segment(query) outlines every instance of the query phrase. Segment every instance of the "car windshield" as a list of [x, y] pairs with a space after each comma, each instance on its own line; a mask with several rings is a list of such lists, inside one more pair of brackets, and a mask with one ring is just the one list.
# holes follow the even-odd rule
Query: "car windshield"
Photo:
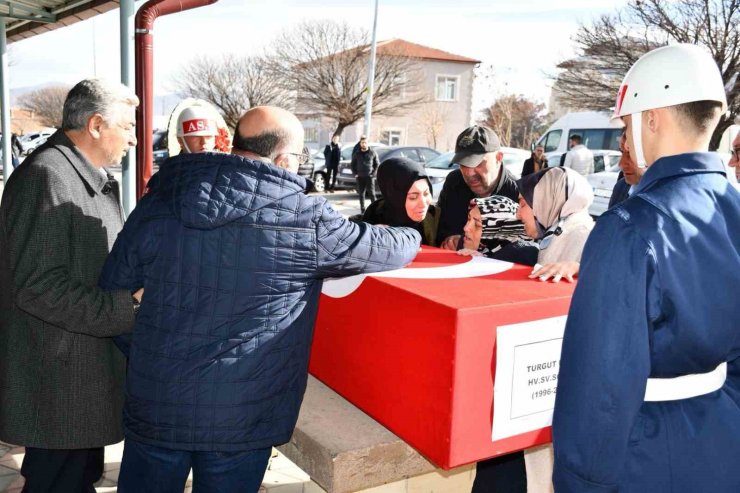
[[387, 154], [389, 154], [392, 149], [380, 148], [375, 148], [379, 161], [382, 162], [385, 158]]
[[594, 173], [604, 172], [603, 171], [617, 172], [620, 170], [618, 165], [621, 155], [620, 153], [610, 153], [608, 154], [598, 154], [594, 156]]
[[621, 155], [609, 155], [605, 156], [605, 163], [606, 169], [610, 170], [611, 171], [619, 171], [618, 164], [621, 157]]
[[449, 152], [441, 155], [428, 162], [425, 166], [429, 168], [446, 169], [452, 169], [457, 166], [451, 162], [455, 152]]
[[350, 160], [352, 157], [353, 147], [347, 147], [341, 151], [341, 160]]

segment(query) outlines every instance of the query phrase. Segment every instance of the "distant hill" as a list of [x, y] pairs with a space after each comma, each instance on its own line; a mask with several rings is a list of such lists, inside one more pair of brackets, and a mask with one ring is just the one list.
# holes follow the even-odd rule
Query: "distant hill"
[[32, 86], [28, 86], [10, 89], [10, 101], [11, 107], [17, 106], [18, 102], [18, 98], [24, 94], [37, 90], [49, 87], [58, 86], [70, 86], [64, 83], [55, 81], [52, 81]]

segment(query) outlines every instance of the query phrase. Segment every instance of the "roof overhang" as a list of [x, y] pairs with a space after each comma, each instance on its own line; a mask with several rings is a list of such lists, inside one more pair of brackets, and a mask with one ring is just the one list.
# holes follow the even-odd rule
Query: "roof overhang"
[[119, 0], [0, 0], [0, 18], [5, 22], [7, 41], [9, 43], [27, 38], [73, 24], [119, 7]]

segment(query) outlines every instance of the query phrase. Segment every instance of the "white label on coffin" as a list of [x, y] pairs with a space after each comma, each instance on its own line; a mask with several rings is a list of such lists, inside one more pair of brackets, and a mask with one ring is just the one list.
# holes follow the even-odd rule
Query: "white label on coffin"
[[494, 416], [491, 440], [495, 441], [551, 426], [556, 393], [562, 342], [567, 316], [551, 318], [498, 327], [496, 338], [496, 369], [494, 389]]

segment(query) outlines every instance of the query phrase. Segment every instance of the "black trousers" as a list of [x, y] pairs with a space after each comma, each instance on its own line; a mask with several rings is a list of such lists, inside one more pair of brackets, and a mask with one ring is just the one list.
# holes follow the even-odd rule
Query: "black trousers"
[[523, 451], [514, 453], [479, 462], [476, 464], [476, 475], [472, 489], [472, 493], [527, 493], [527, 482], [524, 455]]
[[25, 477], [25, 484], [21, 493], [95, 493], [94, 483], [102, 478], [104, 463], [104, 448], [65, 450], [56, 450], [33, 448], [27, 447], [20, 472]]
[[372, 176], [365, 177], [357, 176], [357, 186], [359, 197], [361, 212], [365, 212], [365, 204], [364, 200], [366, 194], [371, 203], [376, 200], [374, 181]]
[[326, 166], [326, 190], [334, 190], [336, 182], [338, 167], [334, 166]]

